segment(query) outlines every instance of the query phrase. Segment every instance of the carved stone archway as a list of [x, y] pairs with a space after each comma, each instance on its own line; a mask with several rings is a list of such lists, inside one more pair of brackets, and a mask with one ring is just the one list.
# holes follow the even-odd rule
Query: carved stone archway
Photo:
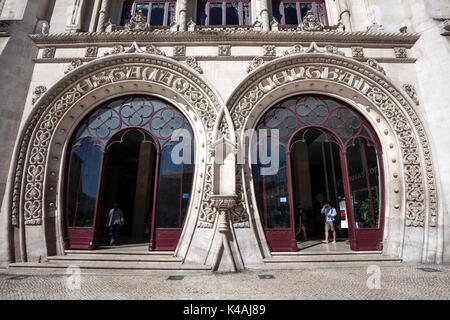
[[[184, 228], [176, 252], [182, 256], [186, 253], [204, 202], [202, 190], [209, 189], [206, 166], [208, 159], [207, 147], [211, 138], [217, 114], [223, 105], [220, 97], [200, 74], [186, 65], [166, 57], [145, 53], [121, 53], [100, 58], [71, 71], [37, 100], [33, 110], [23, 126], [16, 146], [8, 189], [10, 196], [8, 206], [10, 227], [8, 236], [9, 242], [10, 261], [22, 261], [33, 260], [37, 257], [63, 253], [63, 235], [62, 204], [65, 152], [69, 139], [80, 121], [96, 107], [106, 101], [119, 96], [133, 94], [145, 94], [155, 96], [167, 101], [178, 108], [189, 120], [194, 131], [196, 150], [196, 168], [191, 201]], [[20, 247], [14, 250], [14, 243], [20, 243]]]
[[[439, 214], [438, 195], [432, 156], [426, 128], [420, 114], [414, 108], [414, 103], [395, 86], [386, 76], [383, 69], [373, 61], [368, 61], [367, 65], [338, 54], [329, 53], [304, 52], [300, 50], [287, 51], [285, 56], [255, 68], [232, 94], [227, 103], [238, 136], [245, 137], [244, 130], [253, 129], [266, 110], [276, 103], [290, 96], [310, 93], [327, 95], [342, 100], [356, 109], [370, 122], [382, 142], [386, 186], [384, 248], [384, 253], [401, 257], [407, 261], [440, 262], [442, 258], [439, 241], [442, 241], [442, 231], [437, 219]], [[252, 180], [250, 155], [244, 141], [240, 141], [245, 147], [244, 153], [245, 163], [237, 180], [236, 190], [243, 193], [242, 205], [250, 217], [251, 227], [260, 244], [261, 255], [267, 258], [270, 254], [258, 215]]]

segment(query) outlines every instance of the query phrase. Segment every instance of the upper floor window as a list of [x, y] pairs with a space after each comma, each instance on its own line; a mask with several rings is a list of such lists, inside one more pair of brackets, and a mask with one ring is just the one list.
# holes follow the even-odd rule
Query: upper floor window
[[197, 25], [250, 25], [251, 18], [250, 11], [250, 0], [199, 0], [197, 8], [198, 15], [197, 20]]
[[124, 4], [121, 25], [124, 25], [128, 23], [132, 17], [134, 17], [137, 12], [142, 11], [143, 15], [147, 18], [147, 23], [153, 26], [168, 26], [175, 20], [176, 10], [176, 0], [137, 0], [133, 1], [125, 1]]
[[303, 18], [308, 12], [308, 11], [312, 11], [320, 23], [327, 25], [326, 9], [324, 0], [272, 0], [272, 6], [274, 19], [281, 24], [290, 24], [297, 25], [301, 23]]

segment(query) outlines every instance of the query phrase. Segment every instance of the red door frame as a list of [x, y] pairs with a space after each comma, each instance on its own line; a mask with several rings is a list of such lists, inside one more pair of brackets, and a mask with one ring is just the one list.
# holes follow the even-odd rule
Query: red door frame
[[[342, 141], [333, 131], [326, 127], [310, 125], [297, 129], [290, 137], [285, 147], [286, 153], [286, 171], [288, 183], [289, 208], [290, 214], [291, 228], [287, 229], [270, 229], [263, 226], [268, 245], [271, 251], [298, 251], [295, 238], [295, 226], [293, 192], [292, 169], [290, 153], [290, 148], [293, 140], [300, 131], [311, 129], [318, 129], [326, 132], [335, 138], [340, 148], [340, 156], [341, 168], [343, 179], [345, 199], [347, 210], [347, 214], [349, 221], [349, 237], [351, 249], [355, 251], [366, 251], [382, 250], [382, 242], [384, 226], [384, 204], [385, 200], [384, 193], [385, 188], [384, 175], [384, 171], [382, 159], [382, 149], [378, 137], [372, 127], [357, 111], [353, 111], [352, 108], [342, 103], [342, 105], [347, 107], [355, 113], [370, 132], [373, 138], [372, 140], [376, 151], [380, 187], [379, 196], [379, 224], [377, 228], [356, 228], [353, 211], [353, 205], [351, 199], [351, 188], [348, 173], [348, 167], [346, 154], [346, 150]], [[364, 158], [364, 165], [367, 169], [367, 159]], [[264, 205], [264, 214], [266, 215], [266, 209]], [[265, 188], [265, 183], [262, 187]]]
[[[166, 250], [170, 251], [175, 250], [182, 232], [187, 215], [184, 216], [182, 225], [178, 228], [156, 228], [155, 224], [155, 220], [157, 205], [157, 199], [159, 183], [159, 178], [161, 151], [159, 141], [152, 132], [142, 127], [136, 127], [130, 126], [118, 131], [111, 136], [102, 151], [101, 163], [97, 189], [97, 195], [93, 217], [93, 222], [91, 227], [69, 227], [68, 215], [64, 214], [65, 217], [64, 222], [65, 235], [63, 236], [65, 249], [83, 249], [92, 250], [96, 248], [98, 244], [98, 234], [100, 226], [98, 221], [99, 209], [101, 206], [101, 199], [103, 191], [105, 165], [107, 160], [107, 151], [113, 138], [130, 130], [140, 130], [144, 131], [150, 135], [156, 148], [156, 152], [157, 156], [156, 160], [152, 209], [152, 221], [150, 233], [148, 251], [155, 250], [155, 251]], [[69, 164], [72, 148], [68, 148], [66, 151], [69, 161], [66, 161], [65, 168], [65, 181], [67, 181], [69, 174]], [[67, 206], [67, 200], [65, 196], [67, 193], [67, 185], [65, 182], [63, 191], [64, 193], [63, 205], [65, 213]], [[190, 194], [192, 195], [193, 184], [191, 184]], [[192, 146], [195, 151], [195, 145], [192, 139]], [[195, 172], [195, 165], [192, 171]], [[189, 204], [186, 210], [189, 211]], [[182, 203], [180, 199], [180, 209]], [[188, 127], [191, 128], [189, 122]], [[83, 125], [83, 122], [78, 125]], [[182, 189], [182, 183], [180, 188]]]

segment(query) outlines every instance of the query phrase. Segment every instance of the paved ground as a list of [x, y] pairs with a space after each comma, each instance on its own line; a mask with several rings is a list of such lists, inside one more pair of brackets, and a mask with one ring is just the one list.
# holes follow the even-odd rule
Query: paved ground
[[[0, 299], [156, 299], [216, 299], [225, 300], [256, 299], [260, 300], [273, 299], [277, 300], [318, 299], [322, 300], [357, 299], [417, 299], [450, 300], [450, 265], [433, 266], [401, 263], [401, 264], [375, 266], [368, 270], [366, 266], [324, 267], [316, 266], [294, 270], [248, 271], [235, 274], [215, 274], [207, 272], [179, 272], [153, 271], [115, 272], [111, 271], [86, 273], [82, 271], [78, 282], [77, 273], [69, 274], [44, 271], [23, 270], [15, 274], [0, 269]], [[166, 280], [171, 275], [184, 275], [183, 280]], [[425, 272], [417, 268], [435, 268], [441, 272]], [[273, 274], [273, 279], [260, 279], [259, 275]]]

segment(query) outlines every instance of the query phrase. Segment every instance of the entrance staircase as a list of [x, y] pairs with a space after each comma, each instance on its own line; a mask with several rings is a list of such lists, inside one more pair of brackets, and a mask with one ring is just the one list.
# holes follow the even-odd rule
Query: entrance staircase
[[391, 257], [383, 255], [381, 251], [338, 251], [330, 253], [331, 252], [308, 252], [300, 251], [298, 252], [272, 252], [270, 258], [263, 259], [263, 264], [253, 265], [248, 265], [246, 269], [253, 270], [285, 270], [303, 268], [318, 268], [341, 267], [352, 266], [387, 264], [398, 264], [402, 262], [402, 258]]
[[13, 263], [8, 266], [9, 270], [38, 269], [59, 269], [64, 270], [71, 266], [76, 266], [83, 270], [102, 270], [106, 269], [121, 270], [162, 270], [185, 271], [210, 271], [212, 266], [188, 264], [183, 264], [182, 259], [174, 256], [174, 252], [165, 251], [132, 251], [124, 249], [120, 250], [107, 250], [66, 250], [65, 255], [48, 257], [42, 260], [41, 263], [35, 262], [17, 263]]

